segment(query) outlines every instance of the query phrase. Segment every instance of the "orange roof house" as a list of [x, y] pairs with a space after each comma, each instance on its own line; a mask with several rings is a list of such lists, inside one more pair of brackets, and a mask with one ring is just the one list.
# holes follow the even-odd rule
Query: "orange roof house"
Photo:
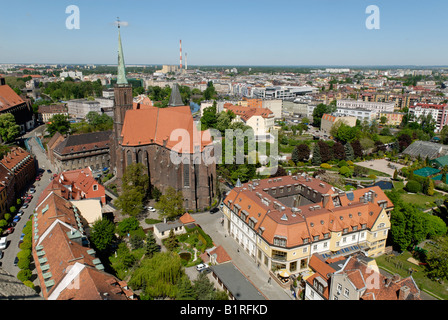
[[189, 213], [186, 213], [180, 217], [179, 220], [185, 225], [193, 223], [196, 221]]
[[50, 183], [41, 194], [40, 200], [46, 197], [52, 191], [68, 200], [97, 199], [99, 199], [103, 205], [106, 203], [105, 190], [104, 186], [96, 181], [90, 168], [86, 166], [86, 168], [77, 170], [65, 171], [57, 175]]

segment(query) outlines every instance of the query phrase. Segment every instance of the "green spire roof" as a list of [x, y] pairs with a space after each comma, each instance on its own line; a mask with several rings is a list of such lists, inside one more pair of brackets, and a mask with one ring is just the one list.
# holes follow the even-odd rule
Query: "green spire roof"
[[125, 66], [123, 51], [122, 46], [120, 30], [120, 26], [118, 25], [119, 30], [118, 31], [118, 69], [117, 84], [119, 85], [123, 85], [128, 84], [126, 77]]

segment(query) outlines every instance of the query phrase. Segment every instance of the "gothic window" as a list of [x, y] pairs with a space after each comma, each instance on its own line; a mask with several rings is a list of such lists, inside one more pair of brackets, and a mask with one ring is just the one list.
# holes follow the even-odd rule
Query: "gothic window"
[[127, 154], [127, 165], [131, 164], [132, 162], [132, 155], [130, 151], [128, 149]]
[[190, 166], [188, 164], [184, 163], [183, 166], [184, 185], [184, 187], [189, 187], [190, 185]]

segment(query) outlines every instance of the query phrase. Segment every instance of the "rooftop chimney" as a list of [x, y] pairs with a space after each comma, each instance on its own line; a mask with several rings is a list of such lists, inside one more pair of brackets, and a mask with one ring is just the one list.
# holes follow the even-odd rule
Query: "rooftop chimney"
[[410, 293], [410, 288], [406, 286], [402, 286], [399, 291], [399, 295], [398, 299], [401, 300], [406, 300], [406, 299]]

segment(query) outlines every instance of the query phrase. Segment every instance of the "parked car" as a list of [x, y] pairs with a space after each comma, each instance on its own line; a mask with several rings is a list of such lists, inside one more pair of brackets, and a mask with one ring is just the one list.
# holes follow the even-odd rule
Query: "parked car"
[[32, 187], [29, 191], [31, 194], [36, 192], [37, 191], [33, 188]]
[[14, 260], [14, 266], [17, 266], [18, 264], [19, 258], [16, 256]]
[[40, 181], [41, 179], [39, 175], [38, 177], [36, 177], [35, 181], [36, 179], [36, 181]]
[[6, 249], [7, 245], [7, 237], [4, 237], [0, 238], [0, 250]]
[[20, 210], [18, 211], [16, 216], [22, 216], [24, 213], [24, 211], [22, 210]]
[[13, 222], [18, 223], [16, 222], [20, 221], [21, 218], [19, 218], [21, 217], [16, 215], [13, 220]]
[[49, 173], [51, 173], [53, 172], [49, 169], [47, 169], [48, 174]]
[[205, 263], [200, 263], [202, 264], [198, 264], [196, 267], [197, 271], [201, 272], [207, 269], [208, 269], [209, 266]]
[[26, 234], [22, 233], [20, 239], [20, 241], [23, 241], [25, 235]]
[[23, 205], [22, 205], [21, 209], [25, 209], [28, 208], [28, 203], [27, 203]]
[[0, 259], [2, 259], [4, 254], [2, 250], [0, 250]]
[[155, 212], [156, 210], [156, 209], [150, 206], [146, 208], [151, 212]]
[[20, 248], [20, 246], [23, 242], [23, 240], [20, 240], [18, 243], [18, 248]]
[[8, 227], [10, 228], [6, 229], [4, 233], [8, 235], [8, 234], [12, 234], [14, 231], [14, 227]]
[[210, 211], [211, 214], [215, 213], [219, 211], [219, 208], [215, 207], [216, 208], [212, 208]]

